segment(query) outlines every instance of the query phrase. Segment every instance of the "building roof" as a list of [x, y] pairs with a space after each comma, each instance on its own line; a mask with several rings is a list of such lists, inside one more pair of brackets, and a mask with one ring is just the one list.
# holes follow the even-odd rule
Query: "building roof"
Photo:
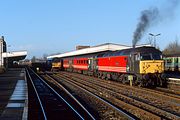
[[[47, 59], [51, 59], [57, 57], [59, 58], [73, 56], [80, 55], [89, 54], [108, 51], [113, 51], [125, 49], [132, 48], [132, 46], [123, 45], [110, 43], [106, 43], [104, 44], [103, 44], [95, 46], [89, 47], [91, 48], [86, 48], [78, 50], [73, 51], [60, 54], [49, 56], [48, 55]], [[140, 45], [138, 46], [135, 47], [146, 46], [151, 46], [149, 45]]]
[[7, 58], [14, 57], [27, 56], [27, 51], [15, 51], [11, 52], [6, 52], [2, 53], [2, 57], [4, 58], [9, 57]]

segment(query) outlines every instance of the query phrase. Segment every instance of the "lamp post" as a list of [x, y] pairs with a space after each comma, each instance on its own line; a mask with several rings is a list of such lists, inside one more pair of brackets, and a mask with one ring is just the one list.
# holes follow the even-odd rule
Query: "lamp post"
[[155, 34], [149, 33], [149, 35], [153, 36], [154, 40], [154, 47], [156, 47], [156, 37], [162, 34], [158, 33], [160, 34]]

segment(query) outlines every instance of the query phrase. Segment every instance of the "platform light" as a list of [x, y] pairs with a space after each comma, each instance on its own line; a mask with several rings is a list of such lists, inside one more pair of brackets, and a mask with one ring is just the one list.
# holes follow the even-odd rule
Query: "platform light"
[[156, 37], [162, 34], [158, 33], [160, 34], [155, 34], [149, 33], [149, 35], [153, 36], [154, 40], [154, 47], [156, 47]]

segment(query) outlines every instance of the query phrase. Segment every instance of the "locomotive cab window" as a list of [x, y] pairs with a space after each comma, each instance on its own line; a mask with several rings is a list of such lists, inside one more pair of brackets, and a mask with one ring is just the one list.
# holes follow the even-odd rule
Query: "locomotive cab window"
[[151, 60], [151, 55], [149, 54], [141, 54], [140, 58], [142, 59], [140, 60]]
[[162, 55], [158, 54], [152, 54], [152, 59], [155, 60], [161, 60], [162, 59]]
[[161, 60], [162, 59], [162, 55], [160, 54], [148, 53], [150, 54], [141, 54], [140, 56], [141, 60]]

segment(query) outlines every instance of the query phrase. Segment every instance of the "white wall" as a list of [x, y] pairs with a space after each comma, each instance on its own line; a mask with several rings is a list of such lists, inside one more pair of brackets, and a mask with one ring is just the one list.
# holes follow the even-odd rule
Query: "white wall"
[[3, 65], [3, 59], [2, 55], [3, 49], [3, 41], [4, 40], [0, 39], [0, 67], [3, 67], [4, 63]]

